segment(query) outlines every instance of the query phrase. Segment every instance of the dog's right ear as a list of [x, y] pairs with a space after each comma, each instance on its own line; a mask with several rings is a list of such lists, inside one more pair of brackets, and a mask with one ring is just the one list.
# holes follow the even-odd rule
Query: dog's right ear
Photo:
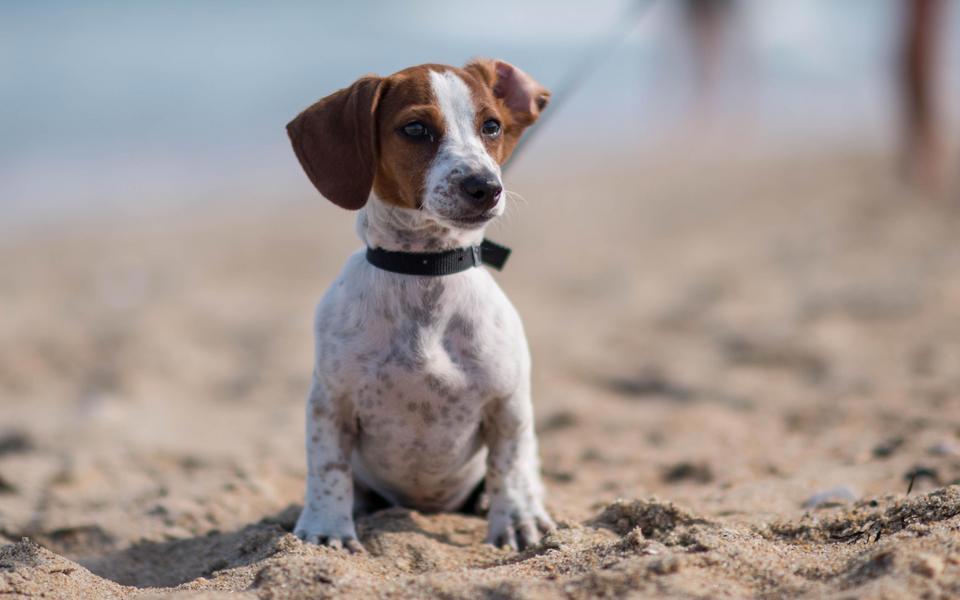
[[350, 210], [356, 210], [364, 206], [371, 191], [377, 166], [376, 115], [383, 79], [378, 77], [363, 77], [350, 86], [320, 100], [302, 112], [287, 125], [287, 131], [298, 159], [308, 177], [321, 194], [337, 205]]
[[504, 61], [478, 58], [472, 60], [463, 67], [489, 87], [505, 112], [503, 153], [499, 162], [504, 163], [511, 154], [524, 130], [535, 122], [550, 101], [550, 92], [530, 76], [518, 68]]

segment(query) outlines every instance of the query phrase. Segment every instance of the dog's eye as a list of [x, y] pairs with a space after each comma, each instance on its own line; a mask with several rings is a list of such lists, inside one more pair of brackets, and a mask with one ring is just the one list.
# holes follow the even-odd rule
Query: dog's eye
[[483, 134], [489, 137], [497, 137], [501, 132], [501, 124], [497, 120], [493, 119], [489, 119], [483, 123], [481, 130]]
[[422, 123], [418, 121], [414, 121], [403, 126], [401, 130], [407, 137], [419, 139], [420, 138], [432, 137], [427, 127]]

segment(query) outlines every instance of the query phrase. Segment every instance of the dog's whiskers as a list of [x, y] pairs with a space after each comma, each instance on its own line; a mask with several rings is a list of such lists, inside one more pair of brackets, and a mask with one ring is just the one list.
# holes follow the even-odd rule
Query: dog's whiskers
[[521, 202], [525, 204], [527, 203], [526, 198], [519, 193], [511, 190], [504, 190], [505, 194], [506, 194], [507, 198], [515, 202]]

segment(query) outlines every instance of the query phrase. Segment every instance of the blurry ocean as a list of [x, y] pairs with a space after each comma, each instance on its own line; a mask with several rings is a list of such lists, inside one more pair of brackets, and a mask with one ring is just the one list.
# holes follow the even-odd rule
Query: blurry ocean
[[[556, 87], [598, 40], [636, 9], [637, 0], [544, 0], [469, 2], [253, 2], [229, 0], [146, 2], [91, 0], [84, 2], [3, 2], [0, 6], [0, 220], [7, 223], [51, 219], [92, 210], [125, 210], [156, 203], [180, 203], [187, 208], [207, 198], [256, 192], [281, 199], [307, 189], [285, 138], [284, 126], [302, 107], [366, 73], [386, 74], [421, 61], [460, 64], [473, 56], [496, 56], [518, 64], [549, 87]], [[880, 143], [893, 135], [892, 56], [900, 4], [897, 0], [755, 0], [736, 3], [729, 53], [722, 64], [724, 83], [716, 92], [716, 114], [749, 121], [752, 131], [783, 146], [851, 139]], [[561, 109], [534, 143], [541, 151], [525, 153], [523, 161], [549, 161], [561, 153], [569, 163], [586, 148], [643, 148], [673, 131], [693, 105], [693, 70], [679, 2], [659, 0], [627, 40]], [[960, 34], [946, 37], [948, 90], [955, 101], [960, 87]], [[960, 33], [960, 11], [951, 6], [949, 28]]]

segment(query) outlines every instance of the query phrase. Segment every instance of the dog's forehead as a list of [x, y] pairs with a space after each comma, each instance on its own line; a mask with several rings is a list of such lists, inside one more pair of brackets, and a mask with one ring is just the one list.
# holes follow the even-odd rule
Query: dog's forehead
[[473, 105], [478, 106], [490, 104], [492, 100], [492, 93], [485, 84], [468, 72], [452, 66], [435, 64], [426, 64], [408, 68], [388, 76], [388, 91], [384, 99], [387, 106], [394, 109], [398, 109], [411, 105], [423, 105], [430, 104], [439, 107], [444, 99], [438, 96], [438, 80], [454, 84], [443, 86], [440, 94], [449, 93], [452, 86], [458, 92], [465, 91]]

